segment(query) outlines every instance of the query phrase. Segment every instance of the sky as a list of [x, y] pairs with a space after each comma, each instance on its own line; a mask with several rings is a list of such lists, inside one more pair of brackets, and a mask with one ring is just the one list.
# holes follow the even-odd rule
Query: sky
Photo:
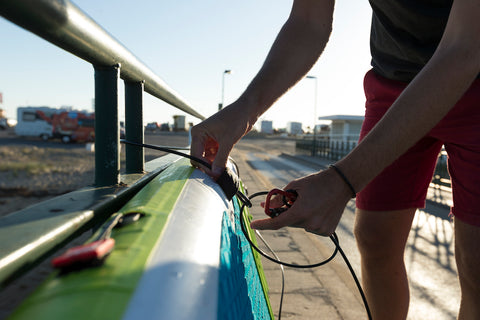
[[[290, 12], [292, 0], [258, 0], [224, 1], [219, 0], [187, 1], [143, 0], [134, 2], [130, 0], [77, 0], [72, 1], [127, 48], [201, 114], [208, 117], [217, 111], [222, 98], [222, 83], [224, 79], [224, 105], [231, 103], [243, 92], [260, 68], [275, 38]], [[371, 12], [368, 1], [338, 0], [335, 7], [333, 31], [323, 55], [308, 74], [318, 79], [303, 79], [268, 110], [260, 119], [273, 121], [274, 128], [284, 128], [288, 121], [302, 122], [304, 128], [313, 125], [315, 116], [344, 115], [363, 115], [364, 108], [363, 77], [370, 67], [369, 39]], [[33, 34], [0, 17], [0, 91], [4, 97], [0, 108], [6, 109], [8, 118], [16, 119], [16, 108], [20, 106], [47, 106], [54, 107], [71, 106], [76, 109], [93, 111], [94, 83], [94, 69], [89, 63], [53, 45]], [[185, 113], [145, 93], [144, 100], [144, 122], [173, 123], [173, 115], [185, 115]], [[123, 82], [120, 86], [120, 120], [124, 118]], [[198, 119], [187, 115], [187, 122], [199, 123]], [[224, 74], [224, 70], [232, 70], [232, 74]]]

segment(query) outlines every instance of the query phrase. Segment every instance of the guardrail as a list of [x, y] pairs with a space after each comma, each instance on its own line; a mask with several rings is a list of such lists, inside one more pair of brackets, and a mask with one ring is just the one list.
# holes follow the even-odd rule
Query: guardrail
[[115, 213], [133, 210], [143, 216], [138, 222], [110, 232], [119, 244], [102, 267], [60, 277], [50, 277], [57, 289], [51, 290], [52, 281], [41, 287], [12, 314], [14, 319], [87, 318], [91, 319], [148, 318], [189, 319], [272, 319], [273, 315], [258, 255], [253, 253], [240, 228], [239, 221], [248, 218], [240, 216], [240, 205], [235, 198], [229, 203], [221, 188], [204, 173], [191, 167], [188, 161], [171, 154], [145, 163], [143, 148], [126, 145], [126, 174], [120, 177], [120, 137], [118, 113], [118, 77], [125, 81], [126, 140], [143, 144], [143, 90], [198, 118], [204, 118], [133, 55], [77, 7], [67, 0], [3, 0], [0, 10], [2, 16], [92, 64], [95, 74], [95, 186], [81, 189], [21, 210], [0, 219], [0, 288], [53, 254], [84, 231], [100, 226]]
[[140, 143], [144, 143], [143, 120], [143, 95], [144, 91], [199, 119], [205, 118], [191, 106], [151, 70], [141, 62], [128, 50], [79, 8], [68, 0], [2, 0], [0, 8], [1, 16], [92, 64], [94, 68], [95, 94], [95, 185], [68, 194], [20, 211], [2, 218], [0, 224], [0, 284], [7, 283], [18, 275], [31, 268], [41, 260], [86, 230], [104, 221], [130, 198], [166, 167], [171, 158], [158, 161], [150, 167], [145, 165], [144, 151], [141, 147], [126, 145], [126, 176], [120, 176], [120, 139], [118, 85], [120, 77], [125, 83], [126, 139]]
[[[118, 77], [125, 81], [125, 95], [126, 139], [136, 142], [143, 143], [143, 99], [142, 95], [144, 91], [199, 119], [205, 118], [191, 106], [150, 69], [141, 62], [127, 49], [72, 2], [65, 0], [3, 0], [0, 9], [0, 15], [14, 23], [34, 33], [48, 41], [92, 64], [95, 72], [95, 151], [95, 186], [106, 186], [118, 184], [120, 175], [120, 161], [118, 105]], [[133, 146], [126, 146], [126, 173], [139, 173], [144, 171], [144, 153], [140, 148]]]

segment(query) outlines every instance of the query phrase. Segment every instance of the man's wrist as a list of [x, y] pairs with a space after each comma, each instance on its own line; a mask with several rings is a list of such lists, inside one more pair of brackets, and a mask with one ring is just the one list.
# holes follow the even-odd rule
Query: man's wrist
[[332, 164], [328, 166], [330, 167], [329, 168], [335, 169], [334, 170], [337, 174], [344, 182], [348, 187], [350, 190], [352, 194], [352, 198], [356, 198], [356, 190], [350, 181], [345, 175], [342, 170], [338, 168], [335, 164]]

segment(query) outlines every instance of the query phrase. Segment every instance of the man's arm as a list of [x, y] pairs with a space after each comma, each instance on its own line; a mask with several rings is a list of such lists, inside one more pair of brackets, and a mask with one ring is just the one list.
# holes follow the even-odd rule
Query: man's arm
[[442, 40], [432, 58], [398, 98], [384, 117], [359, 145], [344, 159], [338, 163], [338, 165], [358, 191], [361, 189], [387, 166], [405, 152], [436, 125], [452, 108], [469, 87], [480, 71], [480, 2], [476, 0], [455, 0], [449, 18]]
[[258, 117], [264, 112], [280, 97], [292, 87], [311, 69], [322, 53], [328, 41], [332, 28], [334, 0], [295, 0], [289, 17], [279, 33], [272, 46], [262, 67], [240, 98], [253, 108], [252, 114]]
[[[233, 103], [198, 125], [192, 128], [192, 140], [191, 151], [194, 156], [206, 158], [212, 162], [213, 176], [218, 175], [224, 167], [233, 146], [238, 140], [251, 130], [258, 118], [279, 98], [303, 77], [311, 68], [318, 59], [326, 45], [331, 32], [334, 4], [334, 0], [294, 0], [290, 15], [277, 36], [262, 67], [240, 98]], [[208, 149], [208, 145], [213, 147]]]
[[[447, 26], [442, 39], [433, 57], [403, 92], [382, 119], [352, 152], [336, 164], [358, 192], [364, 188], [373, 178], [405, 152], [434, 127], [452, 108], [469, 87], [480, 71], [480, 2], [476, 0], [455, 0], [452, 8]], [[299, 195], [291, 208], [285, 213], [273, 219], [265, 219], [252, 222], [252, 227], [256, 229], [276, 229], [286, 226], [294, 226], [301, 227], [308, 231], [322, 235], [330, 235], [334, 232], [347, 203], [351, 196], [351, 190], [338, 174], [330, 169], [291, 182], [284, 189], [296, 189]]]

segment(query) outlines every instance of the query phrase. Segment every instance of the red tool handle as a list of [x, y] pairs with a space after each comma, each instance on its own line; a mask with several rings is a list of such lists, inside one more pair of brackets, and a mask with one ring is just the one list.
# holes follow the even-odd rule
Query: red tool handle
[[113, 249], [115, 244], [115, 240], [111, 238], [99, 240], [88, 244], [75, 247], [68, 250], [63, 254], [61, 256], [57, 257], [52, 260], [52, 266], [60, 269], [78, 265], [87, 265], [95, 263], [100, 261], [108, 255]]

